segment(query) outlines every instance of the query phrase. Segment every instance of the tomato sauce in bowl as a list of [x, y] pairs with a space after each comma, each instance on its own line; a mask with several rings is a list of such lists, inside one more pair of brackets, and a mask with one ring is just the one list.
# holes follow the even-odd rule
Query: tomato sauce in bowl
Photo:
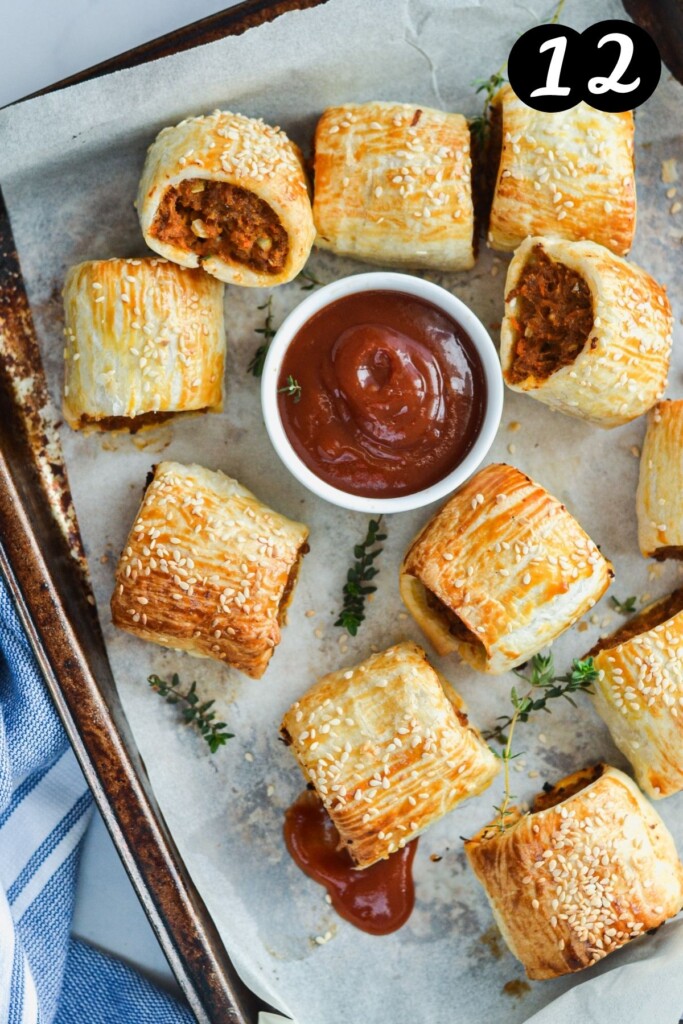
[[[305, 323], [290, 342], [282, 362], [279, 385], [279, 413], [289, 441], [300, 459], [321, 479], [339, 489], [362, 496], [394, 497], [424, 490], [449, 474], [472, 448], [483, 423], [487, 391], [482, 363], [470, 337], [459, 323], [431, 303], [407, 293], [379, 290], [350, 294], [327, 305]], [[300, 386], [295, 396], [286, 389], [290, 377]]]
[[408, 274], [375, 271], [335, 281], [310, 294], [286, 319], [276, 333], [265, 360], [261, 393], [265, 425], [276, 452], [293, 475], [318, 497], [344, 508], [377, 514], [415, 509], [448, 496], [476, 470], [493, 442], [502, 414], [503, 388], [499, 357], [485, 327], [461, 300], [436, 284]]

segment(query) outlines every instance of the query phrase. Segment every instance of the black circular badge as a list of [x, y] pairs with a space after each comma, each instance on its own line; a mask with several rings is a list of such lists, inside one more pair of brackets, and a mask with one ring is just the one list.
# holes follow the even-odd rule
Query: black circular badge
[[595, 24], [581, 33], [562, 25], [546, 24], [530, 29], [517, 40], [510, 53], [508, 64], [509, 81], [514, 91], [527, 106], [546, 112], [556, 112], [569, 109], [583, 100], [592, 106], [603, 111], [617, 112], [635, 109], [653, 94], [661, 74], [661, 60], [656, 44], [645, 30], [627, 21], [607, 20]]
[[572, 28], [553, 24], [543, 24], [528, 30], [513, 44], [508, 61], [508, 77], [513, 90], [525, 104], [535, 109], [547, 112], [556, 112], [568, 109], [579, 103], [583, 97], [583, 76], [581, 34]]
[[624, 20], [605, 20], [590, 27], [581, 34], [584, 64], [586, 72], [583, 99], [592, 106], [603, 111], [618, 112], [637, 108], [652, 95], [659, 81], [661, 73], [661, 61], [657, 46], [649, 34], [638, 26]]

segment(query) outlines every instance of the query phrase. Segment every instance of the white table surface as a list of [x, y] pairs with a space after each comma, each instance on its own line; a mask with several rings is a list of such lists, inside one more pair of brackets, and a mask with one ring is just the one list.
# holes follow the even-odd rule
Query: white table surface
[[[186, 24], [235, 5], [238, 0], [115, 0], [12, 0], [2, 4], [2, 29], [0, 33], [0, 107], [67, 76]], [[165, 987], [173, 989], [176, 983], [99, 815], [95, 814], [85, 841], [81, 864], [73, 930], [75, 934], [135, 965]]]

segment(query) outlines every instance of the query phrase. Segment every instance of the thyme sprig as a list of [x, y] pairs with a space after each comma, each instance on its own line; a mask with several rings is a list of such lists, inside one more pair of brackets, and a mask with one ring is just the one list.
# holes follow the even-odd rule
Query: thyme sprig
[[383, 549], [381, 545], [386, 538], [386, 534], [381, 532], [382, 516], [375, 520], [371, 518], [365, 540], [354, 547], [355, 562], [347, 574], [347, 580], [343, 589], [343, 607], [334, 625], [346, 629], [350, 635], [355, 636], [365, 616], [365, 598], [378, 589], [370, 583], [379, 572], [374, 563]]
[[531, 669], [528, 675], [517, 669], [514, 674], [526, 682], [530, 688], [522, 696], [514, 685], [511, 690], [510, 697], [514, 712], [509, 716], [501, 716], [499, 723], [494, 729], [484, 734], [484, 738], [504, 744], [503, 752], [493, 750], [494, 755], [502, 760], [504, 768], [504, 795], [501, 804], [494, 808], [497, 813], [496, 827], [503, 832], [506, 828], [510, 805], [516, 796], [511, 792], [510, 773], [510, 762], [520, 755], [512, 752], [512, 744], [515, 727], [518, 722], [527, 722], [533, 712], [542, 710], [550, 713], [548, 701], [561, 697], [575, 706], [571, 694], [578, 692], [593, 693], [592, 687], [599, 677], [592, 656], [583, 660], [573, 659], [571, 671], [561, 676], [555, 676], [553, 654], [536, 654], [531, 660]]
[[308, 283], [300, 284], [300, 290], [305, 291], [312, 291], [315, 287], [322, 286], [323, 283], [313, 274], [313, 272], [305, 268], [297, 275], [297, 280], [302, 280]]
[[273, 326], [273, 315], [272, 304], [273, 298], [271, 294], [265, 302], [257, 307], [260, 310], [266, 310], [264, 326], [255, 330], [256, 334], [263, 335], [264, 341], [257, 349], [248, 366], [248, 372], [252, 373], [257, 378], [262, 376], [266, 357], [270, 344], [277, 330]]
[[505, 72], [507, 65], [506, 59], [498, 69], [486, 79], [476, 79], [471, 83], [477, 94], [484, 92], [485, 96], [482, 112], [470, 119], [470, 128], [473, 136], [480, 146], [484, 145], [487, 140], [490, 128], [490, 110], [493, 98], [497, 92], [506, 80]]
[[186, 705], [182, 710], [182, 717], [185, 724], [194, 726], [203, 737], [209, 746], [211, 753], [214, 753], [235, 735], [225, 731], [227, 723], [220, 721], [216, 721], [216, 712], [211, 710], [215, 702], [213, 699], [202, 703], [196, 691], [196, 681], [192, 683], [187, 693], [179, 692], [180, 680], [178, 674], [174, 672], [170, 683], [153, 674], [148, 677], [148, 682], [153, 690], [169, 703], [174, 705], [182, 702]]
[[[490, 114], [492, 101], [496, 93], [507, 80], [506, 76], [507, 58], [495, 72], [487, 78], [474, 80], [471, 84], [477, 94], [484, 92], [485, 96], [482, 112], [470, 119], [470, 129], [475, 140], [482, 148], [487, 141], [490, 129]], [[559, 0], [553, 13], [546, 21], [540, 23], [556, 24], [561, 16], [566, 0]]]
[[625, 616], [630, 615], [636, 612], [636, 596], [631, 596], [622, 601], [613, 595], [609, 600], [616, 611]]
[[278, 388], [277, 394], [282, 393], [292, 397], [293, 402], [296, 404], [301, 400], [302, 388], [299, 382], [290, 374], [287, 378], [287, 383], [282, 387]]

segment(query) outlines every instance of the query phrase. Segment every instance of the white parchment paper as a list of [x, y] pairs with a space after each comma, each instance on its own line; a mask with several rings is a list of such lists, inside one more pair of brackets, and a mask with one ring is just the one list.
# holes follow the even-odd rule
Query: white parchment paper
[[[260, 414], [258, 384], [245, 370], [259, 339], [266, 290], [226, 289], [228, 360], [225, 414], [169, 424], [138, 438], [85, 436], [61, 430], [71, 482], [111, 661], [124, 705], [164, 814], [231, 955], [248, 984], [301, 1024], [424, 1024], [496, 1021], [564, 1024], [569, 1020], [674, 1024], [683, 1006], [680, 921], [628, 947], [579, 977], [529, 984], [495, 930], [485, 897], [466, 865], [461, 839], [490, 819], [501, 784], [458, 809], [421, 838], [415, 865], [417, 905], [403, 930], [382, 939], [363, 934], [338, 918], [315, 885], [289, 859], [280, 836], [284, 810], [303, 785], [294, 760], [277, 738], [282, 712], [319, 676], [406, 637], [425, 642], [398, 600], [397, 569], [405, 547], [431, 510], [391, 517], [376, 598], [356, 640], [333, 628], [352, 547], [365, 533], [366, 517], [338, 510], [314, 499], [289, 476], [270, 448]], [[62, 381], [62, 280], [75, 261], [145, 253], [132, 203], [146, 148], [160, 127], [219, 106], [279, 123], [306, 148], [320, 110], [335, 102], [377, 99], [413, 101], [473, 114], [481, 107], [470, 83], [497, 69], [517, 35], [553, 11], [549, 1], [509, 2], [501, 0], [332, 0], [321, 8], [288, 15], [236, 37], [0, 111], [0, 181], [6, 196], [53, 397], [58, 403]], [[138, 506], [147, 470], [161, 457], [200, 462], [236, 476], [264, 501], [311, 526], [311, 542], [284, 638], [263, 681], [253, 682], [222, 666], [142, 643], [112, 628], [108, 607], [115, 563]], [[527, 398], [507, 392], [502, 427], [489, 459], [510, 461], [540, 481], [567, 505], [616, 565], [615, 595], [660, 596], [681, 581], [676, 564], [652, 565], [638, 555], [634, 503], [643, 420], [608, 433], [562, 416]], [[668, 396], [683, 396], [680, 317], [683, 214], [671, 214], [660, 162], [676, 156], [683, 176], [682, 91], [665, 69], [659, 89], [637, 115], [639, 227], [632, 258], [669, 286], [678, 326]], [[626, 767], [586, 698], [575, 711], [568, 704], [518, 730], [515, 793], [530, 800], [545, 778], [553, 780], [600, 758]], [[212, 697], [237, 736], [214, 757], [145, 684], [147, 674], [174, 671]], [[427, 275], [460, 295], [497, 337], [507, 259], [483, 250], [473, 272], [457, 275]], [[506, 711], [511, 678], [479, 675], [452, 659], [434, 659], [466, 699], [474, 722], [485, 728]], [[592, 615], [555, 643], [554, 654], [561, 671], [620, 620], [605, 598]], [[625, 16], [617, 0], [568, 0], [563, 21], [580, 29], [601, 18]], [[326, 254], [314, 254], [309, 265], [323, 282], [368, 268]], [[276, 324], [305, 296], [295, 282], [272, 293]], [[683, 849], [682, 796], [656, 805]]]

